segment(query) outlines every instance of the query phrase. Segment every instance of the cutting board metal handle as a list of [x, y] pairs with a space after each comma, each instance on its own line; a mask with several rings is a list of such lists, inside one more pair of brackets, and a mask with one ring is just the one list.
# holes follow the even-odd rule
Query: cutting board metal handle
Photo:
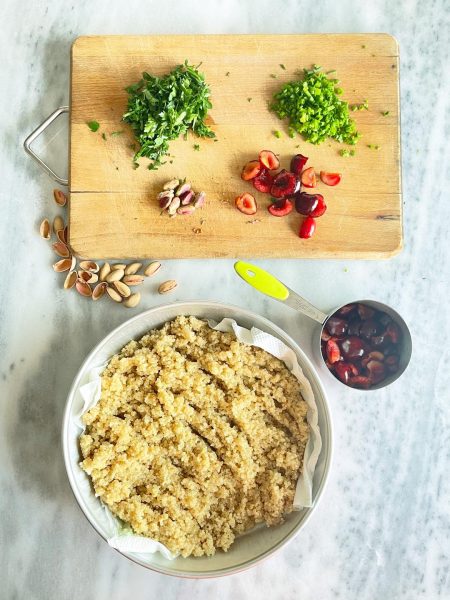
[[60, 177], [56, 173], [32, 150], [31, 145], [47, 128], [51, 123], [61, 115], [69, 112], [69, 106], [61, 106], [54, 111], [26, 138], [23, 145], [25, 150], [39, 165], [46, 173], [58, 183], [64, 186], [68, 186], [68, 180]]

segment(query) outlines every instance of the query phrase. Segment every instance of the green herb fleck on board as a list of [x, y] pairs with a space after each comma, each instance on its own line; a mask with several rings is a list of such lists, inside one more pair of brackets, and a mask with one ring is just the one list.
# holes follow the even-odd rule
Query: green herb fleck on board
[[384, 116], [388, 116], [390, 113], [390, 111], [388, 110], [384, 111], [381, 111], [381, 115]]
[[230, 71], [226, 72], [226, 75], [227, 77], [230, 76], [230, 72], [228, 72]]
[[107, 141], [105, 140], [107, 140], [106, 135], [103, 131], [102, 136], [103, 140]]
[[368, 110], [369, 108], [368, 101], [366, 98], [363, 103], [350, 105], [350, 109], [351, 111], [355, 111]]
[[280, 63], [279, 65], [282, 70], [286, 70], [286, 68], [284, 64]]
[[277, 75], [273, 74], [270, 74], [270, 77], [274, 79], [277, 79]]
[[363, 44], [362, 43], [361, 48], [365, 49], [367, 47], [365, 46], [367, 45]]
[[250, 98], [249, 96], [247, 99], [248, 102], [251, 102], [252, 100], [251, 96]]
[[371, 144], [367, 144], [367, 147], [371, 149], [377, 150], [381, 148], [380, 147], [379, 145]]
[[343, 271], [347, 273], [349, 269], [346, 267], [344, 267]]
[[87, 124], [89, 128], [92, 132], [97, 132], [100, 126], [100, 125], [97, 121], [93, 120], [87, 123]]
[[123, 134], [125, 132], [122, 130], [117, 130], [119, 131], [114, 131], [109, 134], [113, 137], [114, 136], [118, 136]]
[[340, 149], [339, 152], [340, 156], [345, 157], [355, 156], [356, 152], [354, 149], [348, 150], [350, 149]]
[[198, 144], [194, 144], [193, 147], [195, 151], [200, 151], [200, 145]]
[[281, 132], [279, 130], [275, 130], [274, 132], [273, 130], [273, 135], [277, 138], [281, 138]]

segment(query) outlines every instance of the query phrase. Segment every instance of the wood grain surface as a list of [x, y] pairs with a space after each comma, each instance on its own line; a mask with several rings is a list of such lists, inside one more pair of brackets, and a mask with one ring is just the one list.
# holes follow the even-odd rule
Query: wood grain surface
[[[229, 35], [106, 36], [77, 38], [72, 48], [70, 143], [70, 243], [78, 256], [94, 258], [283, 257], [306, 257], [386, 258], [395, 254], [402, 248], [402, 220], [400, 143], [399, 139], [398, 48], [396, 40], [385, 34]], [[211, 124], [217, 135], [218, 142], [190, 137], [171, 142], [172, 162], [150, 172], [144, 159], [139, 170], [132, 169], [132, 131], [121, 120], [128, 99], [124, 87], [139, 80], [143, 70], [162, 75], [186, 60], [200, 65], [212, 92]], [[362, 134], [354, 157], [342, 157], [337, 153], [343, 146], [331, 141], [314, 147], [299, 136], [291, 140], [287, 134], [287, 125], [267, 109], [274, 92], [284, 83], [296, 77], [295, 71], [318, 63], [325, 70], [336, 69], [345, 100], [356, 104], [368, 98], [369, 110], [352, 113]], [[308, 164], [319, 170], [340, 171], [343, 175], [341, 184], [333, 188], [320, 184], [316, 190], [325, 196], [329, 211], [317, 221], [317, 233], [309, 240], [301, 240], [297, 234], [302, 217], [294, 212], [286, 218], [272, 217], [267, 210], [269, 197], [254, 190], [250, 183], [240, 180], [241, 167], [262, 149], [270, 149], [279, 154], [282, 166], [288, 168], [291, 156], [299, 152], [310, 157]], [[192, 216], [171, 218], [161, 213], [155, 197], [164, 182], [173, 177], [187, 178], [196, 190], [207, 192], [207, 205]], [[244, 191], [254, 192], [260, 210], [251, 218], [234, 209], [234, 198]], [[99, 132], [92, 133], [86, 123], [96, 119], [100, 124]], [[274, 129], [283, 132], [279, 140], [273, 134]], [[380, 145], [379, 150], [370, 149], [367, 144]], [[123, 131], [121, 135], [111, 136], [114, 131]]]

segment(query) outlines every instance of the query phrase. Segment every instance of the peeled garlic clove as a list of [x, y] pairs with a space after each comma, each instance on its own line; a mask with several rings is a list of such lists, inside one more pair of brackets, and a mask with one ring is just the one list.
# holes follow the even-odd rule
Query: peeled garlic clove
[[123, 305], [128, 308], [132, 308], [136, 307], [139, 303], [141, 298], [141, 294], [139, 293], [133, 293], [135, 294], [131, 294], [128, 298], [123, 301]]
[[41, 237], [48, 240], [51, 236], [51, 229], [50, 224], [48, 219], [44, 219], [40, 225], [40, 233]]

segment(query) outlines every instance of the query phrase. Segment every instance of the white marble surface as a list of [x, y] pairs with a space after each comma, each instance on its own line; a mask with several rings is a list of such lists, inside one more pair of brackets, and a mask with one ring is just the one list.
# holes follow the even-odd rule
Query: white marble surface
[[[40, 0], [4, 1], [1, 5], [0, 68], [0, 204], [1, 276], [0, 285], [0, 598], [26, 600], [197, 598], [201, 600], [233, 598], [382, 600], [450, 598], [450, 510], [449, 455], [450, 441], [449, 346], [450, 318], [447, 307], [450, 293], [449, 239], [450, 227], [450, 87], [448, 76], [450, 38], [450, 3], [445, 0], [383, 2], [285, 0], [176, 2], [170, 0], [74, 2]], [[388, 32], [396, 35], [400, 43], [405, 222], [405, 250], [387, 262], [325, 261], [259, 261], [324, 309], [356, 297], [376, 297], [397, 307], [411, 325], [415, 350], [408, 374], [390, 388], [368, 396], [327, 383], [334, 417], [336, 459], [322, 504], [304, 531], [277, 555], [248, 572], [220, 580], [190, 581], [159, 576], [127, 561], [98, 538], [76, 505], [65, 475], [59, 439], [62, 412], [69, 385], [86, 353], [113, 327], [131, 315], [112, 303], [95, 305], [58, 289], [48, 248], [35, 232], [43, 213], [55, 213], [51, 198], [52, 183], [20, 148], [25, 135], [55, 107], [68, 101], [69, 47], [76, 35], [94, 33], [211, 32], [311, 32]], [[246, 306], [273, 320], [310, 350], [310, 324], [286, 308], [251, 291], [234, 276], [231, 261], [168, 262], [164, 269], [181, 284], [172, 299], [215, 299]], [[162, 302], [149, 288], [142, 308]]]

